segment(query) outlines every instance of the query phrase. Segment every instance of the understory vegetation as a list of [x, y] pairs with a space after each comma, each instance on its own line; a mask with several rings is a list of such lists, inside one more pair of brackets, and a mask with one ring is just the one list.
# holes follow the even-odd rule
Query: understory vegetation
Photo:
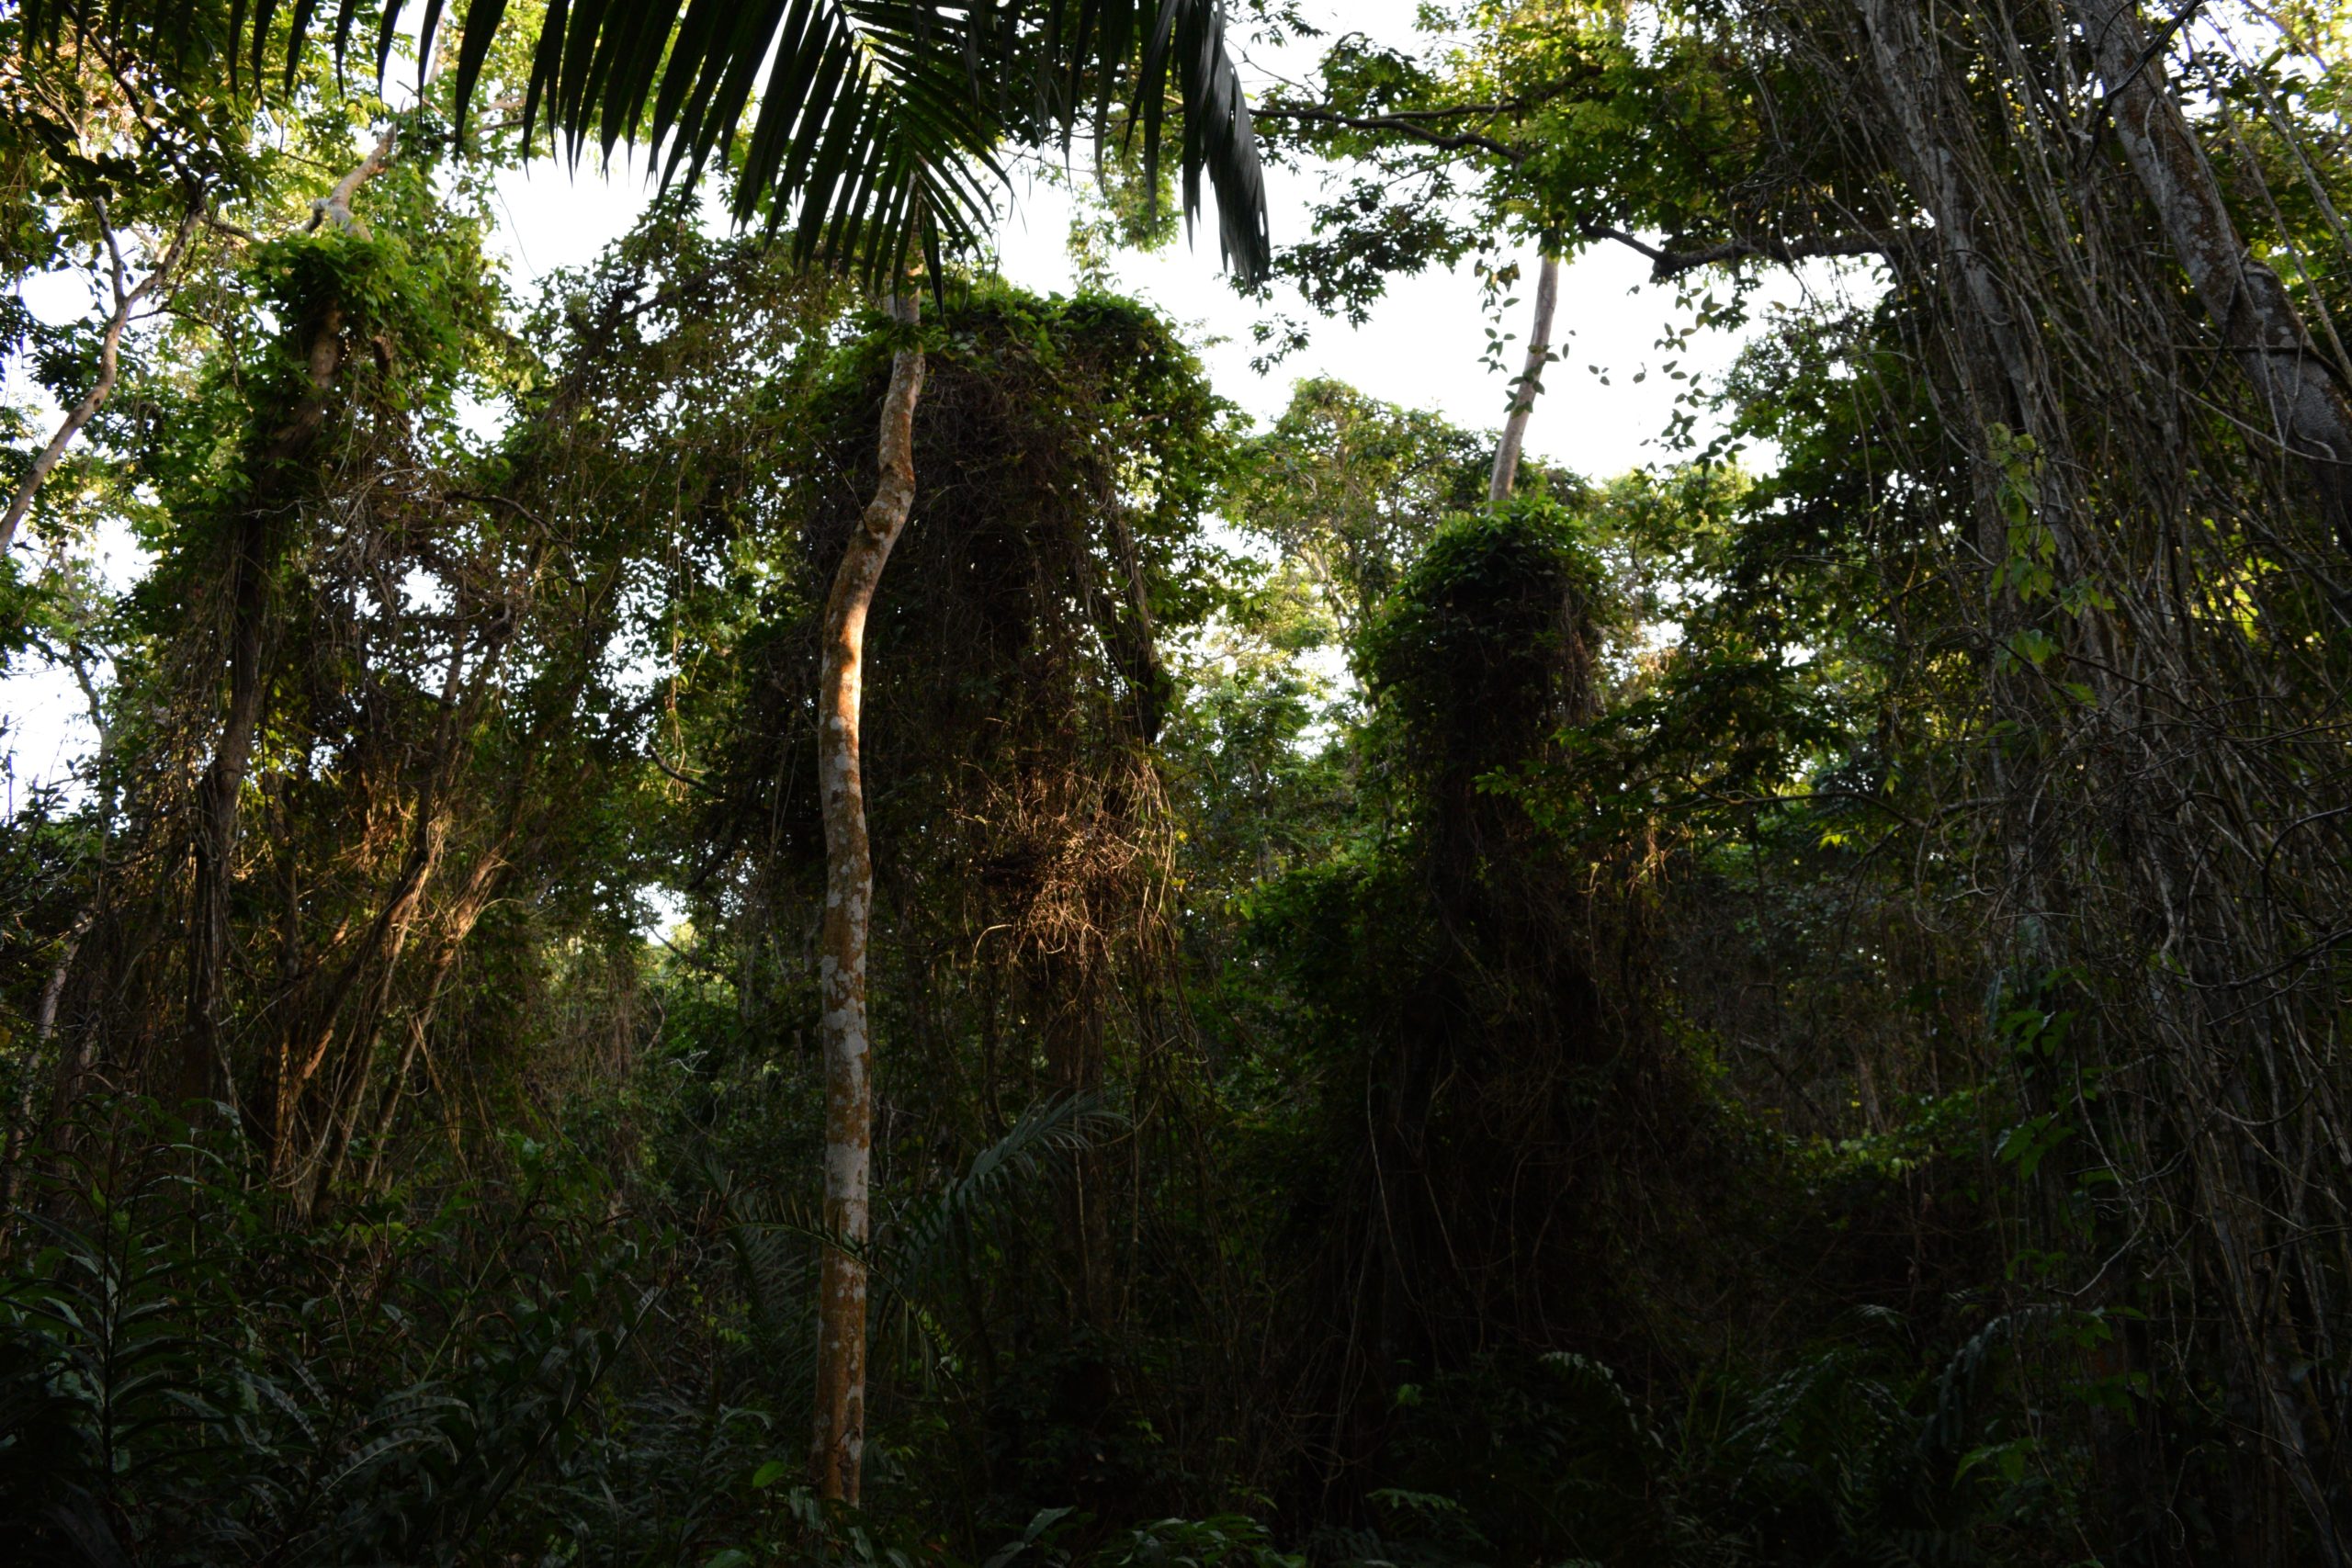
[[[1376, 39], [1276, 1], [1167, 8], [1319, 62], [1253, 100], [1264, 159], [1324, 192], [1250, 283], [1269, 369], [1313, 337], [1276, 306], [1363, 320], [1395, 278], [1452, 265], [1486, 278], [1499, 389], [1543, 260], [1633, 246], [1675, 310], [1653, 366], [1585, 366], [1567, 334], [1510, 392], [1558, 422], [1637, 371], [1687, 385], [1657, 446], [1605, 474], [1496, 456], [1503, 436], [1310, 375], [1260, 424], [1211, 383], [1187, 330], [1121, 289], [1120, 257], [1174, 241], [1207, 66], [1138, 108], [1103, 87], [1099, 165], [1072, 164], [1076, 293], [1024, 290], [929, 208], [874, 262], [895, 146], [758, 119], [759, 96], [906, 70], [931, 36], [883, 6], [796, 6], [868, 31], [863, 62], [660, 91], [685, 142], [717, 91], [750, 119], [686, 161], [740, 184], [732, 227], [681, 175], [592, 264], [520, 284], [501, 261], [501, 178], [566, 134], [638, 137], [628, 62], [684, 58], [724, 7], [630, 4], [556, 6], [471, 6], [458, 70], [423, 70], [375, 5], [0, 9], [0, 344], [9, 355], [0, 621], [12, 687], [78, 705], [79, 765], [14, 791], [0, 828], [0, 1560], [30, 1564], [839, 1564], [1140, 1568], [2346, 1564], [2352, 1550], [2352, 8], [2066, 0], [1481, 0]], [[842, 1223], [838, 821], [817, 762], [838, 674], [839, 589], [892, 486], [890, 416], [910, 399], [911, 496], [864, 624], [861, 818], [870, 837], [871, 1222]], [[850, 1262], [864, 1321], [845, 1492], [823, 1452], [819, 1280]], [[1009, 73], [1062, 6], [942, 11], [944, 95], [1000, 11]], [[861, 166], [884, 195], [803, 223], [782, 193]], [[1048, 146], [1051, 117], [1001, 106], [954, 148]], [[94, 310], [62, 326], [26, 299], [82, 277]], [[1724, 333], [1742, 344], [1727, 375], [1689, 378]]]

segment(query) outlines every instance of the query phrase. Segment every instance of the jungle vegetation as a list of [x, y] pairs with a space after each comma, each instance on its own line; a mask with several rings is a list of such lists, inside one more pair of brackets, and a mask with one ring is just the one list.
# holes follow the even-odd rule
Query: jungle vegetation
[[[72, 679], [95, 742], [71, 778], [11, 790], [0, 842], [0, 1560], [46, 1565], [855, 1563], [863, 1568], [2352, 1563], [2352, 6], [2309, 0], [1458, 0], [1376, 39], [1288, 1], [29, 0], [0, 9], [0, 349], [7, 356], [0, 658]], [[1467, 265], [1491, 286], [1494, 429], [1307, 377], [1262, 426], [1210, 382], [1186, 331], [1121, 291], [1118, 256], [1184, 234], [1260, 308], [1270, 370], [1326, 316], [1361, 320], [1396, 278]], [[1577, 475], [1527, 446], [1531, 409], [1568, 394], [1562, 265], [1595, 246], [1637, 251], [1677, 313], [1659, 370], [1686, 385], [1657, 459]], [[594, 264], [519, 285], [496, 259], [503, 174], [640, 148], [663, 192]], [[1018, 165], [1084, 188], [1079, 291], [1043, 297], [994, 274], [987, 241]], [[1320, 63], [1246, 97], [1244, 49], [1278, 38]], [[1268, 223], [1268, 168], [1321, 177], [1305, 231]], [[1688, 380], [1688, 344], [1724, 333], [1745, 344], [1727, 378]], [[65, 274], [96, 304], [61, 326], [23, 299]], [[97, 570], [102, 540], [136, 543], [132, 581]]]

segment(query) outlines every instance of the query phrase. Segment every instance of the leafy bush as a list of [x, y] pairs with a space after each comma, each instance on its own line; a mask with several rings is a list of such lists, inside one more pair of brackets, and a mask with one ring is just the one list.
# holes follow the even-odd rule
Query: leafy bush
[[100, 1152], [49, 1182], [42, 1212], [28, 1217], [39, 1244], [17, 1262], [0, 1299], [0, 1542], [12, 1561], [43, 1563], [466, 1562], [500, 1538], [567, 1533], [561, 1488], [518, 1506], [513, 1494], [569, 1459], [573, 1423], [617, 1362], [659, 1294], [642, 1277], [639, 1240], [596, 1220], [601, 1195], [583, 1173], [538, 1150], [523, 1150], [521, 1186], [503, 1194], [459, 1187], [421, 1216], [356, 1211], [331, 1231], [288, 1230], [273, 1198], [243, 1184], [218, 1140], [194, 1138], [145, 1106], [130, 1106], [87, 1141]]

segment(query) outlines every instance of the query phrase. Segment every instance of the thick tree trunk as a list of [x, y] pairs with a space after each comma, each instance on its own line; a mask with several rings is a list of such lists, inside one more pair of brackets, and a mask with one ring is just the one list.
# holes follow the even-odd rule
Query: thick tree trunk
[[[1973, 320], [1991, 346], [2004, 388], [1990, 387], [1969, 354], [1960, 363], [1980, 425], [1998, 422], [2050, 448], [2053, 423], [2044, 416], [2047, 379], [2025, 322], [2030, 318], [2015, 304], [1980, 231], [1984, 227], [1968, 179], [1973, 164], [1939, 130], [1947, 91], [1939, 52], [1911, 0], [1860, 0], [1874, 73], [1900, 139], [1902, 164], [1916, 197], [1930, 213], [1943, 254], [1945, 288], [1957, 317]], [[2006, 547], [2000, 536], [1979, 541], [1997, 559]], [[1987, 500], [1983, 513], [2002, 527], [2000, 509]]]
[[[852, 534], [833, 581], [825, 611], [819, 720], [820, 796], [828, 855], [827, 892], [820, 935], [821, 1038], [827, 1086], [823, 1227], [840, 1245], [827, 1245], [821, 1261], [818, 1307], [817, 1395], [811, 1474], [820, 1496], [854, 1505], [858, 1501], [865, 1418], [867, 1282], [860, 1250], [867, 1238], [872, 1105], [865, 996], [865, 973], [873, 876], [859, 767], [863, 637], [875, 591], [913, 500], [912, 420], [924, 372], [922, 350], [911, 344], [897, 353], [880, 416], [878, 480], [876, 494]], [[892, 303], [892, 313], [910, 325], [916, 320], [918, 301], [904, 295]]]
[[2120, 141], [2177, 256], [2233, 357], [2268, 413], [2275, 437], [2306, 469], [2315, 487], [2323, 514], [2345, 549], [2352, 551], [2352, 402], [2337, 377], [2352, 367], [2330, 368], [2277, 273], [2253, 256], [2236, 230], [2210, 163], [2170, 91], [2138, 17], [2135, 0], [2068, 0], [2069, 10], [2092, 51]]
[[[307, 452], [323, 422], [344, 362], [344, 310], [332, 300], [318, 313], [306, 350], [311, 392], [260, 448], [255, 493], [236, 525], [228, 570], [230, 703], [220, 741], [197, 791], [193, 851], [195, 870], [188, 950], [187, 1023], [179, 1066], [178, 1094], [184, 1100], [202, 1100], [229, 1086], [220, 1031], [220, 994], [230, 940], [228, 900], [240, 821], [240, 799], [265, 699], [271, 568], [277, 515], [288, 508], [277, 492], [286, 467]], [[385, 167], [394, 148], [394, 131], [390, 130], [313, 209], [311, 231], [332, 218], [340, 229], [367, 235], [349, 207], [359, 187]]]
[[[196, 795], [194, 849], [195, 870], [188, 956], [187, 1030], [180, 1067], [179, 1096], [185, 1100], [209, 1099], [225, 1081], [219, 1012], [229, 941], [228, 898], [239, 826], [241, 793], [259, 727], [265, 694], [272, 547], [278, 506], [271, 494], [255, 495], [235, 526], [228, 579], [230, 701], [220, 737]], [[314, 327], [307, 358], [312, 395], [263, 448], [258, 486], [274, 492], [279, 469], [305, 451], [322, 422], [342, 363], [342, 311], [330, 306]]]
[[1522, 374], [1518, 379], [1490, 478], [1489, 502], [1497, 505], [1510, 496], [1514, 488], [1527, 424], [1536, 398], [1542, 390], [1542, 375], [1551, 358], [1550, 343], [1558, 293], [1559, 265], [1557, 257], [1546, 253], [1542, 258], [1537, 285], [1534, 313]]

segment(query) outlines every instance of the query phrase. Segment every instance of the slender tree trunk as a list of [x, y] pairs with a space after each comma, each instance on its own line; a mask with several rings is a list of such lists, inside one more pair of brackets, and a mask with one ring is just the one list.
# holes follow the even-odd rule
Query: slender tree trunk
[[1498, 504], [1513, 493], [1526, 427], [1536, 398], [1542, 389], [1542, 374], [1551, 359], [1550, 344], [1558, 293], [1559, 263], [1556, 255], [1543, 254], [1538, 277], [1534, 313], [1523, 369], [1517, 382], [1490, 478], [1489, 503]]
[[[60, 954], [40, 993], [34, 1020], [33, 1050], [27, 1053], [18, 1105], [7, 1133], [5, 1158], [0, 1160], [0, 1250], [5, 1248], [13, 1233], [13, 1215], [26, 1145], [29, 1139], [34, 1114], [40, 1049], [54, 1036], [61, 1002], [78, 949], [95, 917], [97, 906], [95, 898], [78, 915], [62, 944]], [[62, 1061], [54, 1076], [62, 1079], [70, 1073], [70, 1066]]]
[[2068, 8], [2090, 48], [2120, 140], [2175, 252], [2227, 347], [2267, 412], [2277, 440], [2304, 466], [2315, 485], [2323, 514], [2344, 548], [2352, 552], [2352, 401], [2340, 379], [2352, 367], [2330, 367], [2278, 275], [2251, 254], [2236, 230], [2210, 163], [2167, 86], [2160, 61], [2154, 59], [2133, 0], [2068, 0]]
[[[897, 352], [881, 411], [877, 491], [850, 538], [833, 581], [824, 615], [819, 746], [820, 795], [828, 854], [827, 891], [820, 934], [821, 1041], [827, 1086], [823, 1227], [842, 1245], [827, 1245], [821, 1261], [818, 1307], [817, 1395], [811, 1473], [820, 1496], [854, 1505], [858, 1501], [865, 1421], [867, 1286], [865, 1266], [856, 1251], [867, 1239], [872, 1106], [865, 978], [873, 880], [860, 769], [863, 637], [875, 591], [913, 500], [912, 420], [924, 372], [923, 351], [911, 344]], [[892, 315], [911, 326], [920, 308], [911, 295], [892, 300]]]
[[119, 344], [138, 303], [167, 280], [183, 254], [202, 214], [199, 209], [188, 212], [154, 270], [142, 281], [127, 288], [120, 254], [102, 201], [96, 209], [112, 262], [112, 289], [115, 305], [101, 339], [98, 375], [91, 389], [69, 413], [18, 486], [4, 517], [0, 517], [0, 553], [6, 552], [31, 506], [40, 486], [61, 460], [74, 438], [106, 402], [118, 381]]

